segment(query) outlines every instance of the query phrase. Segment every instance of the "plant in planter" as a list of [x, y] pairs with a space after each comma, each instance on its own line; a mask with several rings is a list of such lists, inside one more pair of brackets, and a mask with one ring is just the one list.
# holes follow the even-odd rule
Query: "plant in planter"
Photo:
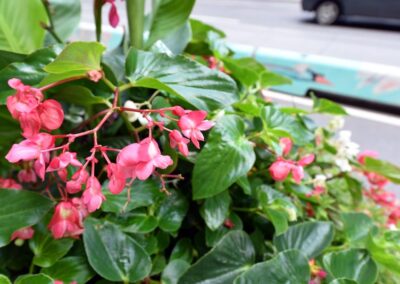
[[[388, 181], [400, 183], [400, 169], [377, 158], [377, 154], [369, 151], [361, 153], [347, 131], [341, 130], [345, 109], [329, 100], [314, 98], [312, 111], [276, 106], [265, 97], [264, 89], [274, 85], [289, 83], [287, 79], [272, 73], [252, 58], [239, 58], [225, 45], [223, 32], [200, 21], [189, 19], [194, 0], [154, 0], [150, 14], [144, 15], [144, 0], [126, 0], [129, 31], [118, 48], [107, 52], [100, 42], [66, 42], [79, 20], [80, 1], [75, 0], [61, 1], [16, 0], [0, 2], [0, 77], [1, 154], [0, 206], [0, 283], [33, 283], [256, 283], [399, 283], [400, 233], [397, 228], [400, 218], [400, 206], [393, 195], [384, 189]], [[101, 40], [102, 10], [109, 9], [110, 25], [117, 26], [121, 15], [113, 1], [95, 0], [94, 9], [97, 40]], [[325, 128], [315, 125], [308, 115], [315, 113], [334, 115], [333, 119]]]

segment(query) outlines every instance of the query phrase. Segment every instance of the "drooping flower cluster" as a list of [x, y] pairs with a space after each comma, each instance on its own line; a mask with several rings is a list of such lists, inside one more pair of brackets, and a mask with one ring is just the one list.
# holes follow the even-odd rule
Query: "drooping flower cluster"
[[[118, 91], [116, 91], [113, 106], [98, 114], [104, 116], [95, 128], [78, 133], [52, 135], [38, 130], [43, 129], [48, 131], [60, 128], [63, 118], [63, 112], [60, 104], [53, 100], [43, 100], [43, 95], [40, 90], [24, 85], [17, 79], [11, 79], [9, 85], [18, 91], [7, 99], [7, 106], [15, 119], [19, 119], [26, 139], [19, 143], [13, 145], [7, 154], [6, 159], [11, 163], [20, 164], [23, 168], [18, 174], [19, 180], [24, 183], [36, 182], [38, 177], [43, 181], [55, 181], [61, 200], [56, 206], [53, 216], [48, 226], [55, 238], [71, 237], [76, 239], [83, 231], [83, 220], [91, 213], [100, 208], [105, 198], [100, 181], [96, 175], [96, 167], [99, 162], [98, 157], [102, 156], [106, 163], [109, 191], [114, 194], [119, 194], [136, 179], [145, 180], [154, 174], [160, 177], [164, 191], [165, 182], [164, 175], [158, 173], [156, 169], [165, 169], [173, 164], [171, 157], [162, 154], [157, 142], [153, 137], [153, 132], [155, 128], [168, 132], [170, 146], [177, 149], [184, 157], [189, 155], [189, 142], [193, 144], [195, 148], [200, 148], [200, 142], [205, 140], [202, 131], [210, 130], [214, 123], [206, 120], [207, 112], [186, 110], [178, 106], [160, 109], [143, 109], [132, 107], [136, 105], [127, 104], [123, 107], [117, 107]], [[116, 149], [98, 144], [98, 132], [114, 112], [125, 112], [137, 114], [150, 132], [148, 136], [121, 149]], [[84, 162], [77, 153], [70, 150], [70, 147], [78, 138], [92, 134], [94, 144]], [[24, 228], [14, 233], [13, 238], [24, 239], [32, 236], [31, 228]], [[13, 180], [0, 179], [0, 187], [20, 189], [20, 185]], [[165, 128], [165, 121], [158, 121], [150, 116], [155, 113], [163, 118], [175, 123], [176, 129]], [[24, 122], [26, 117], [30, 118], [36, 116], [40, 118], [38, 124]], [[107, 153], [111, 151], [118, 153], [115, 163], [111, 161]], [[51, 185], [47, 183], [46, 192], [53, 198], [49, 189]], [[180, 178], [180, 175], [166, 175], [167, 178]], [[61, 139], [65, 144], [57, 145], [56, 139]], [[46, 179], [47, 174], [50, 178]]]
[[300, 183], [304, 176], [304, 167], [312, 163], [315, 157], [314, 154], [311, 154], [304, 156], [297, 161], [289, 160], [284, 158], [283, 156], [289, 154], [291, 150], [292, 146], [292, 141], [288, 138], [283, 138], [280, 140], [280, 144], [283, 150], [282, 151], [283, 155], [278, 157], [276, 161], [269, 167], [269, 172], [273, 180], [278, 181], [283, 181], [291, 174], [296, 183]]

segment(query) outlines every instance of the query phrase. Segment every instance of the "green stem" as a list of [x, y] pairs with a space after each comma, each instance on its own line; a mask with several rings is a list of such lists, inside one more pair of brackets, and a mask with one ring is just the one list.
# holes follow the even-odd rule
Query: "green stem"
[[56, 34], [53, 21], [52, 16], [50, 9], [50, 4], [48, 0], [42, 0], [44, 6], [49, 20], [49, 25], [42, 24], [44, 25], [43, 26], [53, 37], [58, 43], [63, 43], [62, 39]]
[[130, 46], [134, 47], [138, 49], [143, 49], [143, 43], [144, 21], [145, 17], [144, 16], [145, 0], [127, 0], [126, 2], [127, 8], [127, 12], [129, 32]]
[[32, 261], [29, 268], [29, 274], [33, 274], [35, 266], [33, 262], [34, 261]]
[[122, 92], [130, 88], [134, 87], [136, 86], [132, 83], [128, 83], [124, 84], [120, 86], [119, 87], [119, 91]]

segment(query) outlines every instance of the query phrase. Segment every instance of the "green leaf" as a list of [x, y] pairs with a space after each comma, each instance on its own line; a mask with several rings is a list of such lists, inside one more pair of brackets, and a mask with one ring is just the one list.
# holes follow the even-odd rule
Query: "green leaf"
[[114, 225], [91, 218], [85, 220], [85, 231], [83, 237], [86, 252], [90, 265], [96, 272], [107, 280], [114, 281], [136, 282], [148, 276], [151, 270], [151, 261], [149, 256], [143, 248], [134, 240], [122, 232]]
[[365, 161], [365, 165], [364, 169], [367, 171], [374, 172], [379, 174], [385, 177], [394, 183], [399, 184], [400, 184], [400, 168], [386, 161], [385, 161], [374, 159], [370, 157], [366, 157]]
[[400, 256], [398, 252], [398, 246], [392, 244], [392, 243], [382, 239], [369, 236], [367, 240], [367, 248], [370, 253], [373, 260], [390, 271], [400, 276]]
[[42, 23], [47, 24], [48, 20], [46, 12], [41, 0], [14, 0], [12, 1], [0, 1], [0, 49], [14, 52], [27, 54], [43, 46], [45, 31], [41, 26]]
[[376, 264], [370, 257], [366, 250], [358, 249], [349, 249], [344, 251], [334, 252], [324, 255], [323, 259], [323, 263], [326, 270], [333, 278], [346, 278], [357, 281], [358, 283], [367, 284], [372, 284], [376, 281], [378, 274], [378, 269]]
[[194, 167], [192, 180], [193, 192], [193, 199], [200, 199], [212, 197], [224, 191], [237, 181], [241, 177], [245, 175], [252, 167], [255, 161], [255, 154], [253, 149], [253, 145], [244, 135], [245, 124], [240, 117], [232, 115], [226, 115], [220, 119], [214, 127], [209, 136], [208, 141], [198, 156]]
[[54, 97], [55, 99], [69, 103], [82, 106], [88, 106], [96, 104], [107, 104], [108, 102], [107, 100], [101, 97], [93, 95], [93, 94], [90, 89], [87, 88], [82, 86], [67, 86], [58, 91]]
[[156, 8], [152, 17], [152, 21], [150, 25], [149, 32], [149, 38], [147, 39], [146, 46], [149, 47], [154, 44], [157, 40], [161, 40], [167, 37], [171, 34], [177, 31], [185, 24], [188, 19], [194, 5], [195, 0], [162, 0]]
[[163, 90], [179, 97], [185, 100], [197, 108], [209, 111], [229, 106], [238, 99], [236, 92], [236, 86], [233, 80], [228, 76], [220, 72], [208, 68], [183, 56], [174, 56], [170, 57], [166, 54], [141, 51], [135, 49], [131, 49], [127, 57], [126, 64], [126, 75], [133, 86]]
[[205, 221], [207, 225], [211, 230], [215, 230], [222, 225], [225, 220], [229, 215], [229, 207], [231, 203], [231, 199], [227, 190], [223, 192], [210, 198], [206, 199], [201, 209], [200, 213]]
[[102, 54], [106, 48], [99, 43], [95, 42], [74, 42], [67, 45], [57, 58], [51, 63], [44, 67], [45, 71], [52, 74], [63, 74], [73, 72], [74, 76], [81, 75], [85, 75], [87, 71], [96, 70], [101, 70], [100, 62]]
[[9, 243], [12, 233], [21, 228], [34, 225], [49, 211], [53, 204], [50, 200], [36, 193], [24, 190], [15, 190], [1, 189], [0, 192], [0, 247]]
[[180, 192], [176, 190], [172, 190], [169, 195], [162, 201], [155, 214], [158, 221], [159, 226], [163, 231], [168, 232], [175, 232], [179, 229], [189, 207], [188, 201], [184, 195]]
[[8, 51], [0, 50], [0, 70], [4, 68], [8, 65], [12, 63], [19, 62], [23, 61], [26, 57], [26, 55], [17, 53], [10, 52]]
[[247, 269], [254, 263], [255, 253], [251, 240], [247, 234], [242, 231], [234, 231], [227, 234], [215, 247], [202, 257], [193, 265], [189, 268], [179, 281], [178, 284], [189, 284], [204, 283], [213, 284], [232, 283], [233, 279]]
[[[129, 200], [128, 204], [126, 204], [128, 200], [127, 195], [127, 189], [124, 189], [121, 193], [116, 195], [111, 193], [108, 189], [104, 189], [104, 194], [106, 198], [102, 205], [102, 210], [109, 212], [117, 213], [121, 212], [125, 209], [126, 213], [130, 211], [137, 208], [149, 206], [156, 202], [156, 201], [165, 197], [164, 193], [160, 192], [160, 184], [154, 180], [150, 179], [145, 181], [135, 180], [131, 187], [131, 194], [133, 198]], [[104, 184], [104, 187], [107, 187], [107, 184]]]
[[79, 25], [81, 10], [81, 4], [79, 0], [49, 0], [49, 8], [52, 13], [51, 15], [56, 33], [58, 37], [65, 41], [70, 37]]
[[332, 224], [328, 222], [305, 222], [291, 226], [290, 226], [288, 230], [283, 234], [275, 237], [273, 242], [279, 251], [283, 251], [289, 249], [297, 249], [303, 253], [308, 259], [314, 258], [321, 254], [324, 249], [329, 246], [333, 239], [334, 235], [334, 229]]
[[272, 284], [308, 284], [310, 279], [310, 268], [307, 259], [297, 250], [286, 250], [288, 251], [281, 252], [276, 256], [273, 259], [253, 265], [250, 269], [235, 279], [234, 284], [261, 284], [265, 283]]
[[347, 115], [347, 113], [345, 109], [340, 105], [335, 103], [334, 102], [327, 99], [322, 98], [320, 99], [314, 96], [312, 96], [313, 102], [313, 111], [319, 113], [323, 113], [335, 115]]
[[208, 40], [208, 34], [211, 32], [217, 34], [221, 38], [225, 38], [225, 33], [222, 31], [212, 26], [198, 20], [190, 19], [190, 24], [192, 32], [192, 36], [191, 40], [186, 49], [186, 53], [187, 52], [191, 54], [206, 55], [212, 55], [212, 51], [210, 49], [210, 44]]
[[348, 213], [341, 213], [340, 216], [343, 222], [343, 230], [346, 236], [349, 240], [351, 245], [354, 247], [361, 245], [365, 242], [369, 235], [371, 231], [375, 226], [371, 218], [364, 213], [354, 212], [350, 212]]
[[167, 48], [173, 53], [171, 54], [181, 54], [184, 50], [190, 40], [192, 35], [191, 32], [189, 21], [186, 21], [179, 29], [172, 33], [168, 34], [168, 36], [162, 39], [162, 44], [163, 42]]
[[188, 263], [192, 263], [191, 262], [193, 258], [193, 252], [192, 241], [188, 238], [181, 238], [177, 243], [173, 249], [170, 258], [170, 262], [174, 260], [183, 260]]
[[55, 279], [63, 281], [66, 283], [71, 283], [69, 282], [75, 281], [79, 284], [85, 283], [89, 280], [94, 276], [94, 271], [92, 270], [84, 257], [76, 256], [69, 256], [58, 261], [50, 267], [42, 269], [41, 272], [46, 274]]
[[350, 279], [342, 278], [337, 278], [339, 279], [335, 279], [328, 284], [359, 284], [355, 281]]
[[40, 273], [41, 274], [31, 274], [23, 275], [19, 277], [15, 280], [14, 284], [52, 284], [54, 283], [53, 279], [48, 276], [44, 274]]
[[43, 69], [44, 65], [45, 66], [53, 60], [61, 50], [59, 46], [55, 46], [48, 48], [40, 49], [29, 55], [23, 60], [19, 62], [12, 63], [0, 71], [0, 104], [5, 104], [6, 98], [10, 95], [16, 92], [8, 86], [8, 80], [12, 78], [19, 78], [24, 84], [31, 85], [36, 85], [45, 77], [47, 73]]
[[261, 78], [260, 83], [263, 88], [277, 86], [282, 85], [291, 84], [292, 81], [289, 79], [285, 77], [278, 74], [272, 72], [266, 71], [261, 74]]
[[165, 284], [177, 284], [182, 275], [187, 271], [190, 266], [190, 264], [183, 260], [177, 259], [172, 261], [167, 265], [162, 273], [161, 278], [162, 283]]
[[156, 217], [149, 215], [145, 213], [137, 212], [130, 212], [121, 216], [117, 216], [115, 221], [116, 224], [121, 225], [121, 229], [125, 232], [132, 233], [137, 233], [146, 234], [151, 232], [156, 229], [158, 225], [158, 221]]
[[275, 229], [275, 234], [279, 235], [287, 231], [288, 227], [288, 218], [286, 213], [279, 210], [274, 209], [270, 208], [264, 208], [264, 212], [266, 213], [267, 219], [269, 219], [273, 225]]
[[243, 223], [239, 216], [233, 212], [229, 215], [228, 219], [232, 222], [233, 226], [233, 228], [229, 228], [225, 226], [221, 226], [217, 229], [214, 231], [210, 230], [207, 226], [206, 229], [205, 235], [206, 241], [206, 245], [209, 247], [214, 247], [225, 235], [234, 230], [242, 230], [243, 228]]
[[12, 284], [8, 277], [4, 275], [0, 274], [0, 284]]

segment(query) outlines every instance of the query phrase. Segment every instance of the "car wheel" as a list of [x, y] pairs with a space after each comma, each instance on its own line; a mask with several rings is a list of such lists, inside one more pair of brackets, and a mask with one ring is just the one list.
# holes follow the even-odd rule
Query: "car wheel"
[[337, 3], [333, 1], [324, 1], [320, 3], [316, 9], [316, 19], [319, 24], [324, 25], [330, 25], [336, 22], [340, 14], [340, 9]]

